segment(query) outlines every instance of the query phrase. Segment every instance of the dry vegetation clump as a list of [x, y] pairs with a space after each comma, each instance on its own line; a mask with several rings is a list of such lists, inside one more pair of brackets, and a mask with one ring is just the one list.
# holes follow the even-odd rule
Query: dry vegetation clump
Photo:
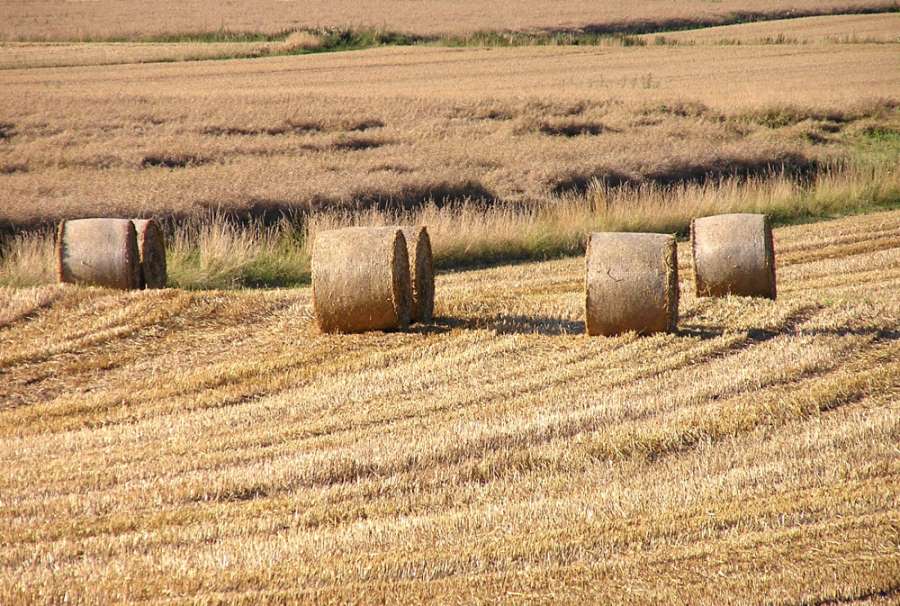
[[694, 219], [691, 224], [691, 248], [697, 296], [725, 296], [730, 295], [776, 298], [776, 267], [771, 224], [765, 215], [744, 213], [711, 216]]
[[[900, 213], [894, 211], [777, 229], [779, 300], [694, 297], [688, 243], [679, 244], [680, 330], [647, 337], [584, 338], [584, 259], [572, 258], [437, 275], [436, 324], [425, 330], [338, 336], [318, 332], [308, 289], [228, 292], [165, 290], [136, 292], [48, 287], [0, 290], [0, 495], [0, 599], [1, 603], [142, 601], [281, 603], [533, 601], [712, 603], [822, 603], [896, 597], [900, 408]], [[442, 231], [429, 228], [438, 251]]]
[[642, 335], [660, 332], [674, 332], [677, 327], [679, 293], [676, 244], [674, 236], [661, 234], [631, 233], [591, 233], [589, 237], [586, 251], [585, 306], [585, 332], [589, 335], [613, 336], [632, 331]]
[[323, 41], [321, 36], [309, 31], [295, 31], [288, 35], [282, 44], [280, 48], [283, 52], [310, 51], [322, 49]]
[[56, 238], [54, 231], [47, 229], [9, 237], [0, 243], [0, 287], [26, 287], [50, 284], [58, 280], [57, 271]]
[[[409, 209], [350, 209], [321, 211], [307, 215], [265, 215], [249, 222], [219, 210], [168, 223], [165, 229], [169, 234], [167, 245], [168, 285], [183, 288], [230, 288], [246, 286], [287, 286], [310, 282], [310, 246], [318, 231], [353, 226], [428, 225], [437, 269], [532, 259], [542, 259], [584, 253], [585, 234], [595, 231], [628, 231], [688, 234], [692, 218], [731, 212], [766, 213], [778, 224], [896, 207], [900, 198], [900, 176], [895, 165], [879, 164], [872, 166], [832, 167], [808, 184], [784, 174], [745, 179], [728, 178], [721, 181], [663, 186], [651, 183], [638, 187], [611, 188], [600, 182], [590, 184], [584, 196], [571, 195], [527, 205], [471, 201], [448, 204], [431, 203]], [[0, 258], [0, 285], [26, 286], [53, 282], [53, 237], [40, 231], [8, 238]]]
[[311, 239], [306, 239], [296, 221], [288, 216], [275, 223], [238, 221], [223, 212], [216, 211], [192, 217], [185, 221], [171, 222], [166, 229], [171, 236], [167, 240], [167, 262], [168, 284], [173, 287], [215, 289], [268, 286], [275, 287], [308, 283], [310, 278]]

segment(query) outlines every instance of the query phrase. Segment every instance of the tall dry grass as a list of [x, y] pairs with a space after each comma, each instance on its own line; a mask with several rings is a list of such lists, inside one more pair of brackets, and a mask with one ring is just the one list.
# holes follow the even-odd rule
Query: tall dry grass
[[[170, 286], [197, 289], [249, 287], [279, 287], [306, 283], [309, 279], [312, 240], [318, 231], [356, 225], [420, 224], [429, 226], [437, 268], [450, 268], [582, 254], [586, 235], [592, 231], [633, 231], [686, 234], [691, 218], [727, 212], [756, 212], [769, 214], [775, 224], [786, 224], [900, 206], [900, 168], [880, 163], [832, 168], [823, 172], [810, 184], [782, 174], [746, 179], [734, 178], [669, 186], [654, 184], [613, 189], [595, 181], [584, 196], [572, 195], [531, 204], [490, 204], [470, 201], [447, 205], [431, 202], [417, 209], [385, 210], [381, 209], [343, 210], [285, 217], [273, 223], [239, 221], [221, 210], [169, 225], [168, 267]], [[5, 246], [0, 265], [0, 286], [24, 286], [48, 283], [53, 279], [53, 234], [20, 235]]]
[[7, 286], [28, 287], [51, 283], [55, 280], [55, 235], [47, 230], [41, 232], [17, 235], [0, 245], [0, 286]]

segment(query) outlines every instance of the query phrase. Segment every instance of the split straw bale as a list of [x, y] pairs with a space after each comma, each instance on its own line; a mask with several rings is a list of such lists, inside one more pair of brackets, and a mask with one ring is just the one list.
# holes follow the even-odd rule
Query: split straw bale
[[164, 288], [167, 280], [166, 254], [164, 237], [161, 229], [155, 220], [132, 220], [135, 227], [144, 287], [149, 289]]
[[312, 265], [313, 304], [318, 326], [324, 332], [348, 333], [405, 328], [409, 325], [412, 299], [409, 261], [406, 241], [401, 229], [394, 227], [351, 227], [317, 233], [313, 244]]
[[727, 214], [694, 219], [691, 226], [691, 239], [696, 296], [718, 296], [732, 295], [776, 298], [775, 257], [772, 230], [767, 217], [761, 214]]
[[434, 299], [435, 287], [432, 249], [429, 235], [426, 227], [406, 227], [400, 227], [406, 240], [410, 265], [410, 274], [412, 282], [412, 295], [411, 322], [429, 322], [433, 319]]
[[612, 336], [629, 331], [645, 334], [676, 331], [679, 293], [678, 287], [676, 245], [674, 236], [661, 234], [621, 233], [592, 233], [589, 238], [586, 256], [586, 307], [585, 320], [587, 334]]
[[95, 218], [63, 221], [59, 226], [57, 236], [57, 272], [59, 281], [63, 283], [74, 283], [123, 289], [137, 289], [141, 287], [141, 272], [135, 226], [128, 219], [114, 219]]

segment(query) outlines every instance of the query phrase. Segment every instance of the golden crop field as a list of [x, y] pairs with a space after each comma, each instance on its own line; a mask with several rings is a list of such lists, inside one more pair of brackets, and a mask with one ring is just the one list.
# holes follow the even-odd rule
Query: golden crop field
[[546, 2], [531, 0], [484, 2], [477, 0], [371, 0], [364, 2], [349, 0], [256, 0], [252, 3], [220, 2], [209, 0], [161, 0], [151, 3], [132, 0], [0, 0], [0, 40], [44, 39], [49, 40], [130, 39], [216, 31], [278, 33], [293, 29], [337, 26], [374, 27], [420, 34], [466, 33], [480, 30], [565, 29], [592, 27], [598, 29], [657, 29], [667, 26], [732, 22], [753, 18], [897, 9], [895, 0], [682, 0], [662, 3], [649, 0], [607, 0], [600, 2], [569, 0]]
[[[165, 62], [251, 57], [290, 53], [298, 49], [289, 36], [286, 40], [248, 41], [114, 42], [0, 42], [0, 69]], [[629, 41], [648, 44], [805, 44], [815, 43], [838, 44], [873, 43], [896, 43], [900, 37], [900, 13], [881, 13], [880, 14], [836, 15], [789, 19], [643, 35]], [[620, 45], [630, 40], [612, 36], [597, 39], [596, 44], [609, 46]], [[465, 37], [448, 39], [448, 43], [466, 41]], [[531, 42], [541, 41], [538, 34]]]
[[[259, 213], [391, 203], [408, 206], [445, 198], [526, 203], [550, 201], [561, 195], [583, 194], [591, 182], [663, 183], [734, 174], [759, 174], [783, 169], [805, 174], [846, 155], [874, 134], [900, 132], [900, 44], [752, 44], [737, 46], [549, 46], [506, 48], [396, 47], [350, 52], [240, 60], [0, 70], [0, 137], [0, 225], [15, 228], [82, 215], [188, 214], [218, 208]], [[880, 15], [882, 31], [889, 31], [900, 16]]]
[[82, 66], [87, 65], [107, 65], [127, 63], [147, 63], [204, 60], [228, 57], [248, 57], [261, 54], [280, 47], [280, 43], [262, 42], [192, 42], [170, 43], [137, 42], [93, 43], [50, 42], [13, 42], [0, 45], [0, 70], [21, 68]]
[[681, 317], [679, 333], [649, 337], [587, 338], [583, 333], [583, 259], [577, 258], [439, 275], [435, 323], [405, 332], [347, 336], [321, 335], [313, 326], [309, 289], [229, 292], [150, 291], [129, 293], [57, 286], [0, 290], [0, 496], [0, 603], [143, 601], [173, 603], [393, 602], [484, 603], [894, 603], [900, 595], [900, 297], [900, 210], [776, 230], [779, 300], [694, 298], [688, 248], [680, 245]]
[[900, 37], [900, 13], [882, 14], [820, 16], [695, 29], [657, 34], [644, 34], [646, 39], [655, 41], [660, 36], [671, 42], [701, 44], [790, 43], [808, 44], [815, 43], [860, 43], [867, 42], [896, 43]]

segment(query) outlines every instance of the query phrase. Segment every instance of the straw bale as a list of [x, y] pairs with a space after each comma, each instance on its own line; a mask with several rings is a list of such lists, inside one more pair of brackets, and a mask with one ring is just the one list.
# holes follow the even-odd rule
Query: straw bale
[[589, 239], [586, 257], [586, 330], [588, 335], [615, 335], [630, 331], [646, 334], [675, 331], [677, 324], [678, 300], [677, 254], [674, 236], [661, 234], [625, 233], [592, 233]]
[[766, 216], [761, 214], [726, 214], [695, 219], [691, 226], [691, 239], [696, 296], [720, 296], [731, 295], [776, 298], [775, 256], [771, 226]]
[[129, 219], [119, 219], [94, 218], [63, 221], [59, 226], [57, 236], [57, 272], [59, 281], [63, 283], [73, 283], [123, 289], [136, 289], [141, 287], [141, 272], [135, 227]]
[[136, 220], [132, 221], [135, 226], [144, 287], [149, 289], [164, 288], [166, 284], [167, 275], [165, 241], [162, 231], [157, 222], [151, 219], [147, 220]]
[[313, 303], [318, 327], [324, 332], [352, 333], [379, 330], [401, 329], [409, 326], [412, 294], [406, 241], [401, 229], [394, 227], [351, 227], [320, 232], [315, 236], [312, 258]]

